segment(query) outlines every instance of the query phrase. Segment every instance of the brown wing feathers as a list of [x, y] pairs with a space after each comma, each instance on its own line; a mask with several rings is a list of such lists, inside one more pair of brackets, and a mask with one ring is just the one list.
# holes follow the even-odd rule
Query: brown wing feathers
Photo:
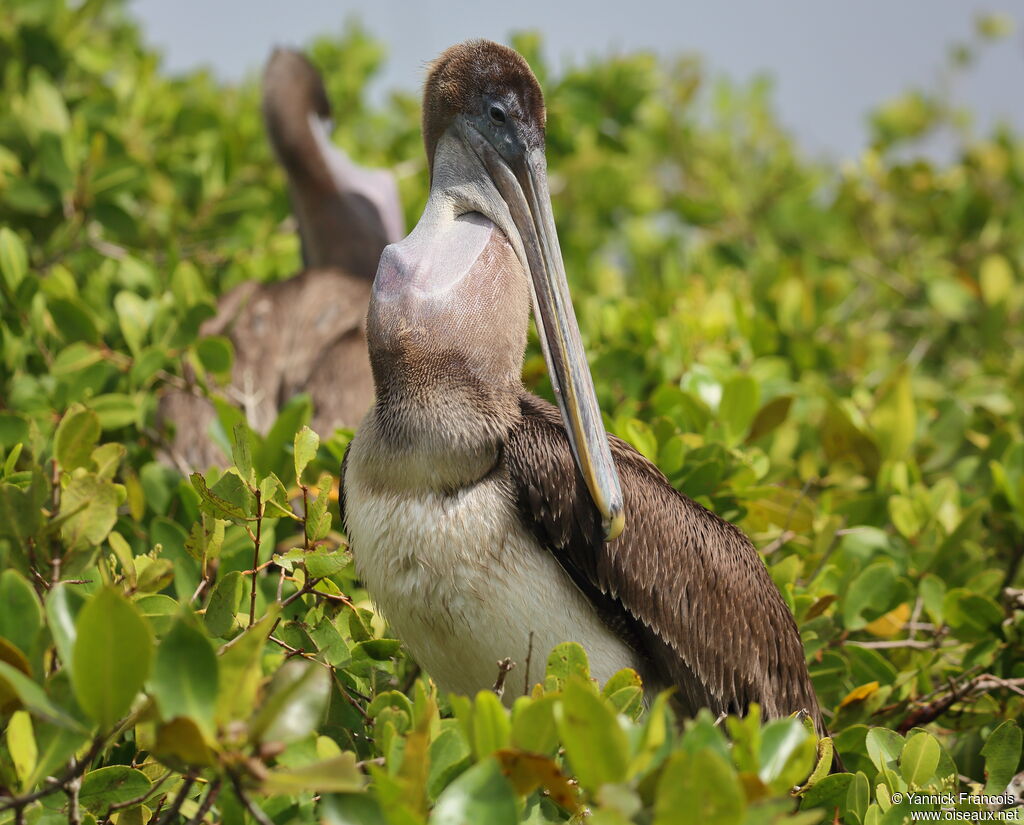
[[652, 664], [645, 677], [659, 686], [677, 685], [682, 709], [691, 714], [706, 706], [714, 712], [742, 712], [750, 702], [758, 701], [767, 717], [780, 717], [801, 709], [808, 710], [822, 736], [825, 728], [807, 671], [797, 626], [753, 546], [741, 531], [676, 491], [655, 467], [621, 439], [610, 438], [625, 497], [627, 520], [623, 535], [609, 544], [602, 541], [599, 517], [578, 474], [558, 411], [546, 402], [525, 394], [522, 400], [523, 418], [506, 443], [506, 458], [523, 520], [597, 606], [603, 617]]

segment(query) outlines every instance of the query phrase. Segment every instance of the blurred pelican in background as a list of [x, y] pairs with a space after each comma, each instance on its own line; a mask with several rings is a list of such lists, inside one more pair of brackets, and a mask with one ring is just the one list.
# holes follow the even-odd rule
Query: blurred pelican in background
[[[294, 50], [279, 48], [270, 57], [263, 76], [263, 115], [272, 147], [287, 176], [289, 194], [301, 241], [304, 270], [288, 280], [272, 283], [245, 282], [221, 297], [217, 314], [203, 325], [200, 334], [228, 336], [236, 350], [230, 385], [225, 394], [242, 407], [251, 428], [265, 434], [286, 402], [299, 393], [309, 393], [314, 404], [313, 430], [326, 435], [338, 427], [355, 427], [373, 402], [374, 388], [367, 350], [365, 322], [373, 279], [384, 247], [405, 235], [396, 179], [389, 171], [361, 168], [331, 141], [331, 109], [321, 75], [305, 55]], [[161, 398], [159, 419], [174, 430], [165, 458], [183, 471], [228, 463], [208, 432], [217, 415], [211, 401], [200, 393], [174, 389]]]

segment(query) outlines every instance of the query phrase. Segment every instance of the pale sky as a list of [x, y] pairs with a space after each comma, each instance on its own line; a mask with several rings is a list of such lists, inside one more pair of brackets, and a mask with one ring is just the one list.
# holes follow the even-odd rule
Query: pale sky
[[775, 78], [775, 110], [804, 146], [812, 154], [845, 157], [858, 153], [865, 142], [865, 113], [874, 105], [911, 86], [935, 87], [950, 44], [972, 38], [974, 15], [984, 11], [999, 11], [1015, 20], [1014, 35], [987, 47], [978, 62], [955, 87], [955, 100], [975, 110], [979, 131], [1005, 119], [1024, 132], [1024, 4], [1010, 0], [724, 0], [720, 2], [641, 0], [612, 4], [583, 0], [519, 0], [515, 4], [441, 0], [413, 3], [396, 0], [174, 0], [132, 0], [130, 7], [143, 24], [148, 41], [162, 51], [172, 72], [207, 64], [222, 78], [236, 80], [258, 70], [274, 45], [302, 46], [318, 35], [339, 32], [345, 20], [354, 15], [389, 48], [389, 56], [378, 87], [419, 90], [426, 63], [451, 44], [476, 36], [507, 42], [509, 32], [532, 29], [542, 32], [548, 57], [555, 68], [588, 56], [650, 48], [661, 54], [695, 52], [703, 56], [709, 73], [744, 81], [763, 71]]

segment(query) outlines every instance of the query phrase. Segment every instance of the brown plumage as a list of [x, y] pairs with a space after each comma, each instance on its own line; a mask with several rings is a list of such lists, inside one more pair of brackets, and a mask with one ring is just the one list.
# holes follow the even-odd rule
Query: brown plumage
[[[217, 315], [202, 326], [201, 335], [227, 335], [236, 349], [231, 384], [223, 391], [230, 401], [244, 410], [251, 427], [266, 433], [283, 404], [299, 393], [310, 393], [314, 407], [313, 428], [326, 435], [339, 426], [355, 427], [373, 401], [373, 387], [365, 336], [365, 318], [371, 285], [382, 248], [402, 235], [402, 219], [396, 185], [390, 173], [359, 168], [327, 141], [330, 108], [320, 74], [303, 54], [278, 48], [270, 58], [264, 74], [263, 112], [271, 144], [287, 175], [290, 196], [302, 243], [304, 271], [287, 281], [265, 284], [247, 282], [220, 298]], [[226, 459], [209, 437], [209, 428], [216, 416], [212, 403], [198, 393], [173, 390], [160, 399], [159, 419], [173, 428], [173, 440], [165, 456], [183, 470], [224, 463]]]
[[742, 532], [673, 488], [661, 472], [627, 442], [610, 435], [612, 451], [622, 484], [628, 518], [623, 533], [613, 542], [603, 542], [600, 520], [574, 462], [558, 409], [545, 401], [523, 393], [520, 421], [510, 430], [503, 454], [516, 488], [518, 510], [542, 546], [555, 556], [574, 582], [602, 606], [602, 618], [642, 650], [647, 683], [660, 687], [677, 686], [679, 707], [689, 716], [706, 706], [714, 713], [743, 713], [751, 701], [760, 703], [766, 717], [775, 718], [804, 708], [823, 736], [825, 729], [817, 699], [809, 679], [797, 626], [751, 542]]

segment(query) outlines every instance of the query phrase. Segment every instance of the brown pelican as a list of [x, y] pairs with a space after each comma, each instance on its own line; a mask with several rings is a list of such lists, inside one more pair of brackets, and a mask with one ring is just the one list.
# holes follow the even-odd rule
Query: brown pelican
[[[216, 316], [202, 326], [202, 335], [228, 335], [235, 347], [235, 361], [228, 395], [245, 409], [250, 426], [266, 433], [284, 403], [300, 392], [310, 393], [314, 406], [313, 429], [326, 435], [338, 426], [356, 426], [373, 401], [373, 384], [367, 353], [364, 325], [372, 280], [383, 248], [403, 235], [403, 221], [396, 183], [390, 172], [361, 168], [330, 141], [330, 108], [320, 74], [302, 53], [278, 48], [267, 63], [263, 81], [263, 114], [272, 146], [287, 175], [290, 197], [301, 237], [304, 272], [288, 280], [269, 284], [245, 282], [221, 298]], [[175, 423], [175, 437], [170, 453], [184, 469], [224, 463], [224, 458], [206, 434], [216, 415], [211, 402], [197, 394], [175, 391], [162, 398], [160, 418]]]
[[[545, 110], [541, 89], [524, 59], [508, 47], [475, 40], [449, 49], [431, 66], [424, 91], [423, 132], [431, 176], [430, 198], [414, 231], [382, 253], [368, 313], [368, 338], [377, 399], [354, 438], [342, 468], [342, 513], [358, 572], [379, 608], [420, 664], [445, 689], [468, 694], [494, 684], [499, 660], [509, 657], [525, 669], [532, 635], [529, 681], [541, 679], [548, 650], [564, 640], [578, 641], [590, 652], [592, 674], [603, 681], [623, 666], [635, 667], [650, 687], [676, 686], [681, 710], [741, 713], [754, 701], [772, 718], [803, 709], [825, 731], [796, 624], [750, 541], [738, 529], [676, 491], [659, 471], [626, 442], [605, 433], [570, 300], [548, 192], [545, 153]], [[559, 408], [526, 393], [520, 379], [531, 301]]]

